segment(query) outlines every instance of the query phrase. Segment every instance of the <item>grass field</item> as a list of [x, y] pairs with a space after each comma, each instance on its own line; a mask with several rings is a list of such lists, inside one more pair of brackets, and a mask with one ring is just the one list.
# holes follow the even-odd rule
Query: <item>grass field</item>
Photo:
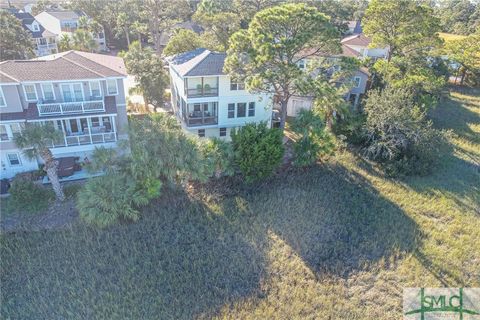
[[453, 130], [454, 152], [439, 155], [442, 164], [433, 175], [396, 181], [385, 179], [376, 168], [348, 153], [339, 154], [328, 163], [306, 170], [289, 172], [271, 179], [260, 186], [247, 188], [225, 182], [196, 193], [167, 193], [147, 208], [139, 223], [119, 225], [105, 230], [94, 230], [79, 223], [70, 231], [8, 234], [1, 237], [1, 317], [7, 319], [179, 319], [202, 318], [245, 319], [401, 319], [402, 288], [414, 286], [480, 286], [480, 106], [480, 91], [465, 94], [455, 93], [432, 113], [436, 126]]

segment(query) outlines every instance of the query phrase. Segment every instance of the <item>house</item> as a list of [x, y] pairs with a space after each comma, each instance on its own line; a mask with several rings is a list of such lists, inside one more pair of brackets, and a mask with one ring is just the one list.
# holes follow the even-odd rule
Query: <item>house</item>
[[179, 121], [186, 132], [203, 137], [225, 137], [229, 139], [231, 130], [252, 122], [257, 123], [265, 120], [270, 127], [272, 114], [272, 95], [247, 92], [244, 82], [237, 82], [223, 71], [224, 64], [226, 53], [213, 52], [202, 48], [188, 52], [179, 54], [172, 57], [168, 57], [171, 88], [172, 106]]
[[9, 10], [16, 18], [20, 20], [24, 29], [28, 31], [31, 35], [35, 44], [35, 53], [38, 57], [57, 53], [58, 49], [56, 35], [46, 29], [29, 13], [23, 12], [15, 9], [13, 10]]
[[127, 126], [126, 102], [123, 82], [127, 75], [122, 58], [76, 51], [68, 51], [62, 53], [29, 60], [9, 60], [0, 63], [0, 161], [1, 165], [0, 174], [1, 178], [11, 178], [17, 173], [38, 169], [42, 159], [29, 160], [16, 146], [13, 139], [27, 123], [50, 123], [64, 135], [62, 140], [52, 144], [52, 153], [57, 158], [76, 156], [83, 160], [98, 146], [115, 147], [119, 139], [125, 139]]
[[360, 57], [369, 57], [375, 59], [383, 59], [388, 57], [389, 51], [389, 47], [381, 48], [371, 48], [369, 47], [371, 43], [371, 39], [362, 33], [358, 34], [354, 34], [345, 38], [341, 40], [341, 44], [351, 49], [358, 53]]
[[163, 51], [164, 47], [165, 48], [173, 34], [175, 30], [179, 29], [183, 29], [190, 30], [200, 35], [204, 31], [202, 27], [196, 23], [191, 21], [183, 21], [185, 22], [176, 23], [170, 30], [162, 32], [160, 38], [160, 45]]
[[[35, 19], [46, 29], [55, 35], [58, 42], [64, 33], [72, 37], [73, 32], [77, 30], [79, 26], [79, 20], [81, 16], [86, 16], [83, 12], [77, 11], [63, 11], [45, 11], [35, 16]], [[97, 34], [92, 33], [93, 38], [96, 42], [98, 46], [98, 50], [106, 52], [107, 48], [104, 29]], [[89, 20], [91, 19], [87, 17]]]
[[361, 20], [353, 20], [351, 21], [346, 21], [345, 24], [346, 24], [348, 29], [346, 32], [346, 34], [350, 35], [355, 34], [360, 34], [364, 31], [362, 31]]
[[[353, 73], [352, 80], [353, 85], [343, 98], [350, 103], [355, 110], [357, 108], [361, 99], [366, 92], [368, 87], [368, 82], [370, 74], [366, 68], [362, 67]], [[290, 99], [287, 105], [287, 116], [296, 116], [301, 109], [310, 109], [313, 105], [313, 97], [309, 96], [305, 96], [294, 95]], [[342, 57], [346, 57], [359, 58], [361, 54], [345, 45], [342, 45], [342, 52], [340, 55], [327, 57], [334, 61]], [[302, 52], [309, 57], [298, 62], [299, 67], [306, 70], [309, 64], [319, 58], [326, 58], [322, 53], [310, 55], [308, 52]], [[335, 66], [329, 72], [333, 73], [337, 67]]]

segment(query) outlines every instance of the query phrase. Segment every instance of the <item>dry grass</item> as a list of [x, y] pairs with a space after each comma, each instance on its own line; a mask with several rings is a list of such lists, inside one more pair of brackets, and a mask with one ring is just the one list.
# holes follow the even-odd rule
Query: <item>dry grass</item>
[[2, 318], [23, 319], [87, 319], [180, 319], [203, 318], [254, 319], [401, 319], [402, 288], [414, 286], [480, 286], [480, 192], [479, 188], [480, 136], [480, 99], [478, 90], [467, 94], [456, 93], [433, 113], [436, 125], [456, 132], [452, 139], [455, 149], [454, 154], [441, 154], [442, 165], [432, 176], [410, 178], [399, 181], [385, 179], [375, 167], [347, 153], [340, 154], [328, 163], [307, 170], [287, 172], [258, 186], [243, 187], [227, 182], [190, 194], [169, 193], [147, 208], [140, 222], [116, 226], [100, 232], [79, 224], [70, 231], [3, 235], [1, 239]]

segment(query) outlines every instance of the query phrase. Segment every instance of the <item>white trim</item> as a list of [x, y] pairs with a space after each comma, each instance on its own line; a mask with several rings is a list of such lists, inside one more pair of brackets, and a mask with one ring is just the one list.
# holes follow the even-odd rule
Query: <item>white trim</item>
[[40, 85], [42, 93], [42, 96], [45, 101], [46, 101], [46, 97], [45, 96], [43, 87], [44, 85], [48, 85], [49, 84], [52, 90], [53, 96], [53, 101], [57, 100], [56, 99], [55, 89], [54, 88], [53, 83], [41, 83]]
[[7, 104], [5, 96], [3, 92], [3, 89], [0, 85], [0, 95], [4, 102], [4, 103], [2, 106], [0, 103], [0, 108], [7, 107]]
[[[28, 120], [29, 123], [32, 122], [53, 121], [60, 120], [67, 120], [81, 118], [97, 117], [108, 116], [117, 116], [117, 113], [106, 113], [104, 114], [83, 114], [75, 116], [70, 117], [50, 118], [50, 117], [43, 119], [38, 119]], [[19, 121], [17, 120], [16, 120], [17, 122]]]
[[[26, 83], [22, 84], [22, 85], [25, 97], [25, 101], [29, 102], [33, 102], [38, 101], [38, 94], [35, 83]], [[30, 100], [28, 99], [27, 94], [25, 88], [25, 86], [33, 86], [35, 91], [36, 99]]]
[[[9, 167], [21, 167], [22, 165], [22, 163], [21, 158], [19, 153], [15, 152], [8, 152], [10, 153], [6, 153], [6, 157]], [[12, 165], [10, 160], [9, 155], [14, 155], [16, 156], [19, 163], [20, 164], [16, 164]]]
[[[96, 78], [82, 79], [61, 80], [35, 80], [35, 83], [55, 83], [74, 82], [85, 82], [98, 80], [109, 79], [126, 79], [127, 77], [128, 76], [118, 77], [100, 77], [100, 76]], [[2, 85], [9, 85], [28, 84], [32, 82], [30, 81], [18, 81], [20, 82], [12, 83], [2, 83]], [[40, 58], [36, 58], [36, 59], [41, 60], [42, 57], [38, 57]]]
[[[106, 95], [109, 96], [115, 96], [119, 94], [118, 85], [117, 79], [109, 78], [107, 78], [106, 81]], [[116, 91], [115, 93], [110, 93], [109, 90], [108, 81], [110, 80], [111, 82], [111, 80], [115, 81], [115, 85]]]
[[92, 82], [96, 82], [97, 83], [99, 87], [100, 95], [99, 97], [103, 97], [103, 92], [101, 82], [100, 80], [90, 80], [92, 81], [88, 81], [89, 90], [90, 94], [90, 97], [93, 97], [91, 84]]

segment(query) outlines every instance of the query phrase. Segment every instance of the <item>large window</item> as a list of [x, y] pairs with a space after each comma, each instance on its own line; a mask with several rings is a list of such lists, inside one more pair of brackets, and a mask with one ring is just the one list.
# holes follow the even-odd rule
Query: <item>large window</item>
[[248, 116], [250, 117], [254, 117], [255, 115], [255, 102], [250, 102], [249, 105], [248, 112]]
[[244, 82], [241, 82], [237, 80], [233, 79], [231, 79], [230, 86], [230, 90], [245, 90], [245, 86]]
[[7, 153], [7, 158], [10, 165], [11, 166], [17, 166], [21, 165], [21, 163], [19, 155], [16, 153], [9, 153], [8, 155]]
[[238, 103], [237, 106], [237, 117], [245, 117], [246, 115], [246, 103]]
[[24, 87], [25, 96], [27, 101], [37, 101], [37, 95], [35, 85], [31, 84], [26, 84], [22, 87]]
[[5, 107], [6, 105], [6, 103], [5, 98], [3, 92], [3, 90], [0, 86], [0, 107]]
[[91, 81], [90, 83], [89, 81], [90, 90], [90, 94], [92, 98], [99, 98], [102, 96], [101, 91], [100, 82], [98, 81]]
[[235, 104], [231, 103], [229, 104], [228, 105], [228, 118], [234, 118], [235, 116]]
[[53, 101], [55, 100], [55, 96], [53, 86], [51, 83], [46, 83], [41, 85], [42, 90], [43, 94], [43, 97], [45, 101]]
[[81, 83], [76, 83], [72, 84], [62, 84], [61, 86], [62, 90], [63, 98], [65, 102], [82, 101], [84, 101], [82, 85]]
[[106, 80], [107, 86], [107, 94], [110, 95], [117, 95], [118, 93], [117, 83], [116, 79], [108, 79]]

